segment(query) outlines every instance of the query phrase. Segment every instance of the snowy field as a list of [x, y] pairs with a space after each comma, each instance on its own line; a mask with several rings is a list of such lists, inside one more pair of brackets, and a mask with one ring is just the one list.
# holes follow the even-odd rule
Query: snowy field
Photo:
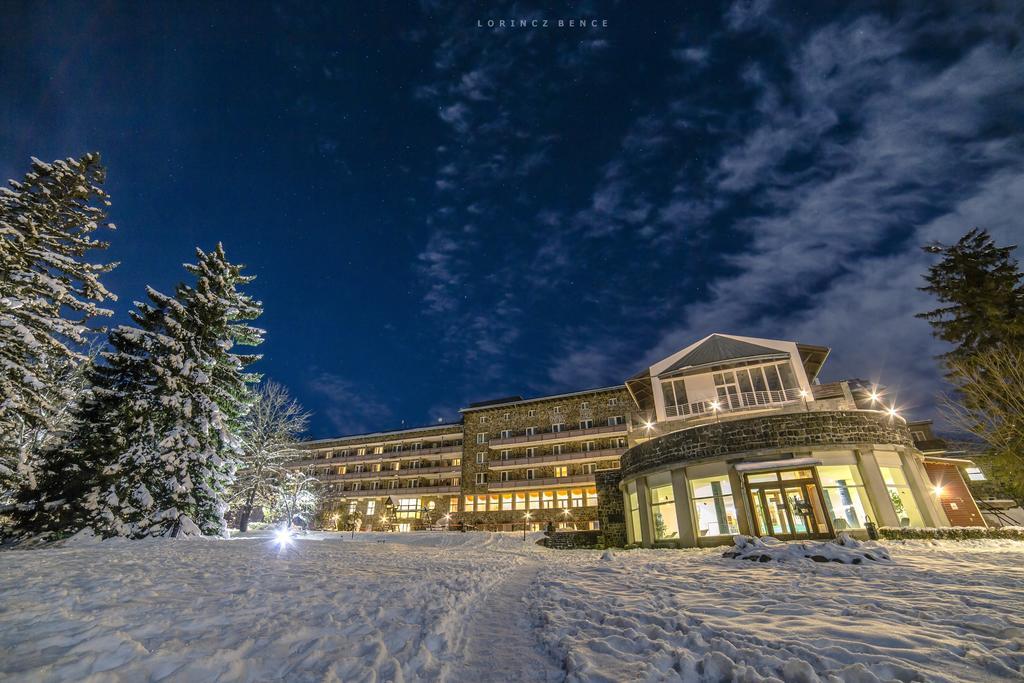
[[721, 551], [546, 551], [513, 534], [382, 534], [309, 534], [282, 551], [266, 533], [227, 540], [110, 541], [57, 548], [0, 552], [0, 679], [23, 681], [414, 681], [604, 681], [641, 680], [742, 681], [947, 681], [1022, 680], [1024, 669], [1024, 544], [1005, 541], [886, 544], [894, 560], [888, 564], [755, 563], [721, 558]]

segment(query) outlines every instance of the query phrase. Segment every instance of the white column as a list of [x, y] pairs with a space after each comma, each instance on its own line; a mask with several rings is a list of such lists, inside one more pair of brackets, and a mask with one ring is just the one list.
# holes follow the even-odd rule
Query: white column
[[948, 519], [932, 491], [933, 487], [920, 459], [907, 449], [902, 449], [899, 453], [900, 460], [905, 474], [926, 525], [933, 527], [951, 526]]
[[688, 482], [684, 468], [679, 468], [671, 472], [671, 476], [679, 536], [679, 543], [681, 547], [693, 547], [697, 545], [696, 541], [695, 520], [693, 519]]
[[756, 521], [753, 518], [754, 511], [750, 509], [748, 493], [743, 483], [743, 478], [731, 464], [728, 470], [730, 485], [733, 492], [733, 501], [737, 516], [737, 521], [740, 533], [749, 536], [758, 536]]
[[873, 520], [878, 526], [899, 527], [900, 523], [876, 459], [873, 452], [857, 450], [855, 451], [860, 472], [865, 484], [865, 488], [875, 516]]
[[646, 477], [640, 477], [636, 480], [642, 543], [644, 547], [651, 547], [654, 541], [652, 512], [651, 509]]
[[622, 491], [624, 515], [626, 520], [627, 534], [627, 539], [629, 543], [640, 543], [641, 541], [639, 531], [633, 528], [633, 522], [630, 505], [628, 490], [625, 487]]

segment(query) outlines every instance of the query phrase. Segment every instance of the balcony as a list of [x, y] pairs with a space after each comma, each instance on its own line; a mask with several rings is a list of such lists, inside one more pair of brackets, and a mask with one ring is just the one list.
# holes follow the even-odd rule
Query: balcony
[[577, 451], [560, 454], [492, 461], [488, 462], [488, 468], [492, 470], [509, 470], [556, 464], [565, 464], [582, 463], [617, 458], [625, 452], [626, 448], [609, 448], [589, 451]]
[[325, 494], [323, 498], [332, 500], [341, 499], [399, 497], [404, 497], [428, 495], [460, 495], [460, 486], [426, 486], [402, 488], [386, 488], [352, 491], [333, 492]]
[[461, 466], [439, 466], [435, 467], [405, 468], [396, 470], [365, 471], [361, 472], [348, 472], [344, 474], [326, 474], [316, 475], [318, 480], [323, 482], [373, 479], [386, 480], [412, 478], [434, 474], [449, 474], [458, 477], [461, 473]]
[[342, 456], [328, 458], [318, 457], [307, 458], [293, 461], [288, 464], [288, 468], [297, 468], [311, 466], [333, 466], [363, 463], [375, 463], [387, 461], [398, 461], [419, 459], [427, 456], [446, 455], [462, 458], [462, 445], [417, 449], [407, 449], [400, 451], [390, 451], [378, 454], [373, 454]]
[[582, 429], [540, 432], [533, 435], [523, 435], [491, 440], [487, 445], [492, 449], [497, 449], [505, 447], [521, 447], [556, 442], [578, 441], [600, 436], [626, 435], [628, 428], [626, 424], [593, 427]]
[[692, 418], [711, 417], [715, 415], [716, 409], [713, 404], [717, 404], [717, 414], [723, 414], [740, 411], [749, 411], [763, 409], [790, 403], [801, 401], [803, 397], [799, 388], [792, 389], [742, 392], [718, 399], [677, 405], [666, 405], [666, 417], [671, 418]]
[[525, 479], [495, 482], [488, 482], [488, 492], [493, 492], [514, 490], [533, 489], [563, 488], [568, 486], [595, 485], [595, 476], [591, 474], [581, 474], [562, 477], [554, 477], [538, 479]]

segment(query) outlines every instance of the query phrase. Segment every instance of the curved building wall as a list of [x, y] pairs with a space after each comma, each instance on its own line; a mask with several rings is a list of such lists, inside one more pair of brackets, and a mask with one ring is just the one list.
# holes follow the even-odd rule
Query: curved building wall
[[865, 536], [867, 521], [886, 526], [945, 526], [948, 522], [934, 498], [921, 453], [916, 450], [904, 419], [878, 411], [854, 410], [808, 411], [761, 415], [697, 426], [657, 437], [628, 449], [622, 456], [620, 489], [629, 541], [647, 546], [662, 544], [681, 546], [715, 545], [729, 542], [734, 534], [767, 535], [791, 539], [828, 537], [844, 532]]
[[666, 464], [717, 458], [763, 449], [820, 447], [856, 444], [889, 444], [913, 447], [913, 442], [904, 420], [877, 411], [829, 411], [777, 414], [708, 424], [670, 433], [635, 446], [621, 456], [621, 467], [623, 479]]

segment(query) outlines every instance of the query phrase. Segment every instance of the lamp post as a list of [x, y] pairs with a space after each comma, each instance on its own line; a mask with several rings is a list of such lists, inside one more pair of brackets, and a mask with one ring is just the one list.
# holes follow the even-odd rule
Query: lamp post
[[523, 537], [524, 543], [526, 540], [527, 523], [532, 517], [531, 512], [526, 512], [523, 517], [524, 520], [523, 525]]
[[807, 402], [807, 398], [808, 392], [802, 388], [799, 393], [799, 394], [803, 402], [803, 405], [805, 409], [805, 412], [809, 410]]
[[719, 401], [711, 401], [710, 405], [714, 413], [716, 419], [716, 423], [720, 423], [719, 413], [720, 405]]

